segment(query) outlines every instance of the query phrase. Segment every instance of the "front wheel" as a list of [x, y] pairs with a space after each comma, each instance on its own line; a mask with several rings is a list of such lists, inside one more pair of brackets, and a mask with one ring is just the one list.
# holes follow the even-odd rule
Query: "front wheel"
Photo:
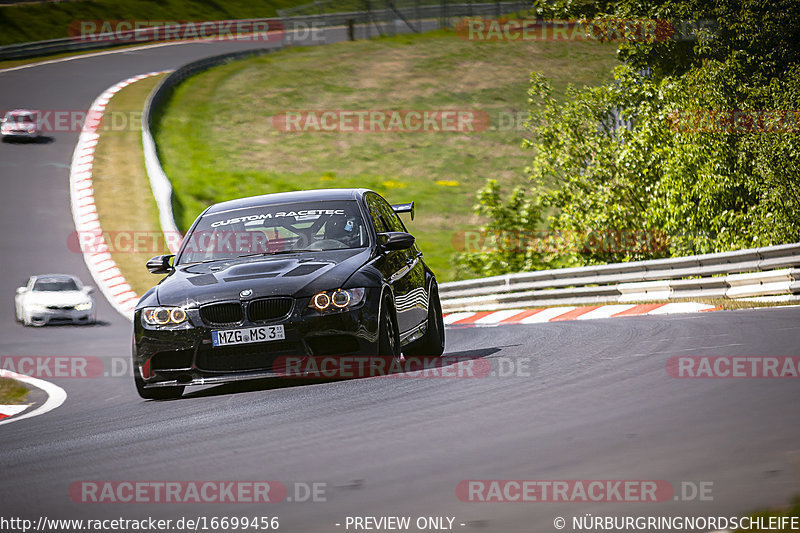
[[442, 312], [441, 305], [438, 293], [438, 288], [435, 281], [433, 281], [429, 295], [429, 300], [427, 322], [427, 328], [424, 336], [404, 349], [404, 353], [409, 356], [419, 357], [430, 356], [440, 356], [444, 353], [445, 339], [445, 331]]
[[381, 306], [381, 316], [379, 324], [379, 328], [378, 355], [385, 356], [400, 357], [400, 345], [399, 334], [391, 307], [391, 300], [387, 297], [385, 297]]

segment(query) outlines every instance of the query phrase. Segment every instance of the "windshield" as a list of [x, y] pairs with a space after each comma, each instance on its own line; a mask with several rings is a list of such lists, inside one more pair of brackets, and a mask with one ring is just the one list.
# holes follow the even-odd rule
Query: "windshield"
[[34, 124], [34, 117], [30, 114], [12, 114], [10, 113], [6, 115], [7, 121], [12, 123], [25, 124]]
[[288, 253], [299, 251], [322, 251], [343, 249], [362, 248], [368, 245], [368, 235], [356, 201], [307, 202], [258, 206], [205, 215], [186, 239], [176, 265], [215, 260], [223, 260], [252, 255]]
[[74, 280], [66, 278], [64, 279], [58, 279], [44, 278], [36, 281], [33, 288], [34, 291], [47, 292], [75, 291], [79, 290]]

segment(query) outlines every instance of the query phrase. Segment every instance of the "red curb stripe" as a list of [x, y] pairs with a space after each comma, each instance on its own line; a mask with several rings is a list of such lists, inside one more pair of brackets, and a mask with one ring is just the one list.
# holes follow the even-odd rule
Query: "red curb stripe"
[[524, 319], [528, 317], [536, 314], [544, 310], [542, 307], [537, 309], [529, 309], [516, 314], [501, 321], [499, 323], [503, 324], [516, 323], [520, 322]]
[[634, 316], [646, 314], [653, 310], [657, 309], [668, 304], [660, 303], [662, 304], [641, 304], [627, 310], [612, 315], [612, 317]]
[[451, 325], [456, 324], [470, 324], [484, 317], [494, 313], [496, 311], [480, 311], [471, 316], [464, 318], [452, 323]]
[[567, 312], [563, 314], [557, 316], [549, 320], [549, 322], [574, 320], [578, 317], [601, 307], [602, 306], [594, 306], [580, 307]]

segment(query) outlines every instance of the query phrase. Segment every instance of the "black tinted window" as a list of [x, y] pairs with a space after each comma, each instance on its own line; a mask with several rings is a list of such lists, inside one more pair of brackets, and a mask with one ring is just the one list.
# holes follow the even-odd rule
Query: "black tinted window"
[[350, 200], [342, 201], [306, 202], [258, 206], [204, 215], [197, 225], [186, 238], [177, 265], [212, 260], [223, 260], [249, 255], [278, 253], [304, 250], [321, 251], [366, 247], [370, 241], [357, 202]]
[[67, 291], [77, 291], [78, 288], [74, 280], [66, 278], [62, 279], [53, 279], [43, 278], [36, 281], [33, 288], [34, 291], [52, 292]]

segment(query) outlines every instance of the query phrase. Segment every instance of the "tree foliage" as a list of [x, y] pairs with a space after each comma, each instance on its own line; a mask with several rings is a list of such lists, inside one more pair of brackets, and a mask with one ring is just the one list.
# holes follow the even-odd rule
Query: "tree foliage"
[[[736, 111], [757, 118], [760, 111], [800, 111], [800, 15], [800, 3], [787, 1], [759, 2], [753, 0], [667, 1], [653, 6], [630, 0], [585, 3], [547, 0], [538, 9], [547, 18], [611, 17], [671, 20], [676, 28], [681, 20], [691, 20], [699, 29], [691, 41], [670, 39], [621, 43], [618, 54], [623, 63], [614, 70], [614, 82], [600, 87], [569, 88], [564, 102], [554, 101], [548, 81], [535, 72], [530, 78], [530, 140], [523, 144], [534, 153], [528, 171], [532, 180], [530, 191], [515, 191], [506, 206], [494, 184], [480, 193], [477, 212], [488, 217], [487, 231], [540, 225], [554, 232], [626, 231], [668, 236], [667, 246], [632, 246], [608, 249], [576, 246], [561, 252], [573, 264], [645, 259], [662, 256], [712, 252], [800, 241], [800, 124], [766, 122], [738, 129], [723, 120]], [[474, 272], [485, 274], [545, 268], [557, 261], [554, 257], [499, 260], [472, 255], [458, 260]], [[524, 214], [515, 208], [521, 197], [539, 209]], [[531, 216], [550, 212], [548, 219], [532, 221]]]

